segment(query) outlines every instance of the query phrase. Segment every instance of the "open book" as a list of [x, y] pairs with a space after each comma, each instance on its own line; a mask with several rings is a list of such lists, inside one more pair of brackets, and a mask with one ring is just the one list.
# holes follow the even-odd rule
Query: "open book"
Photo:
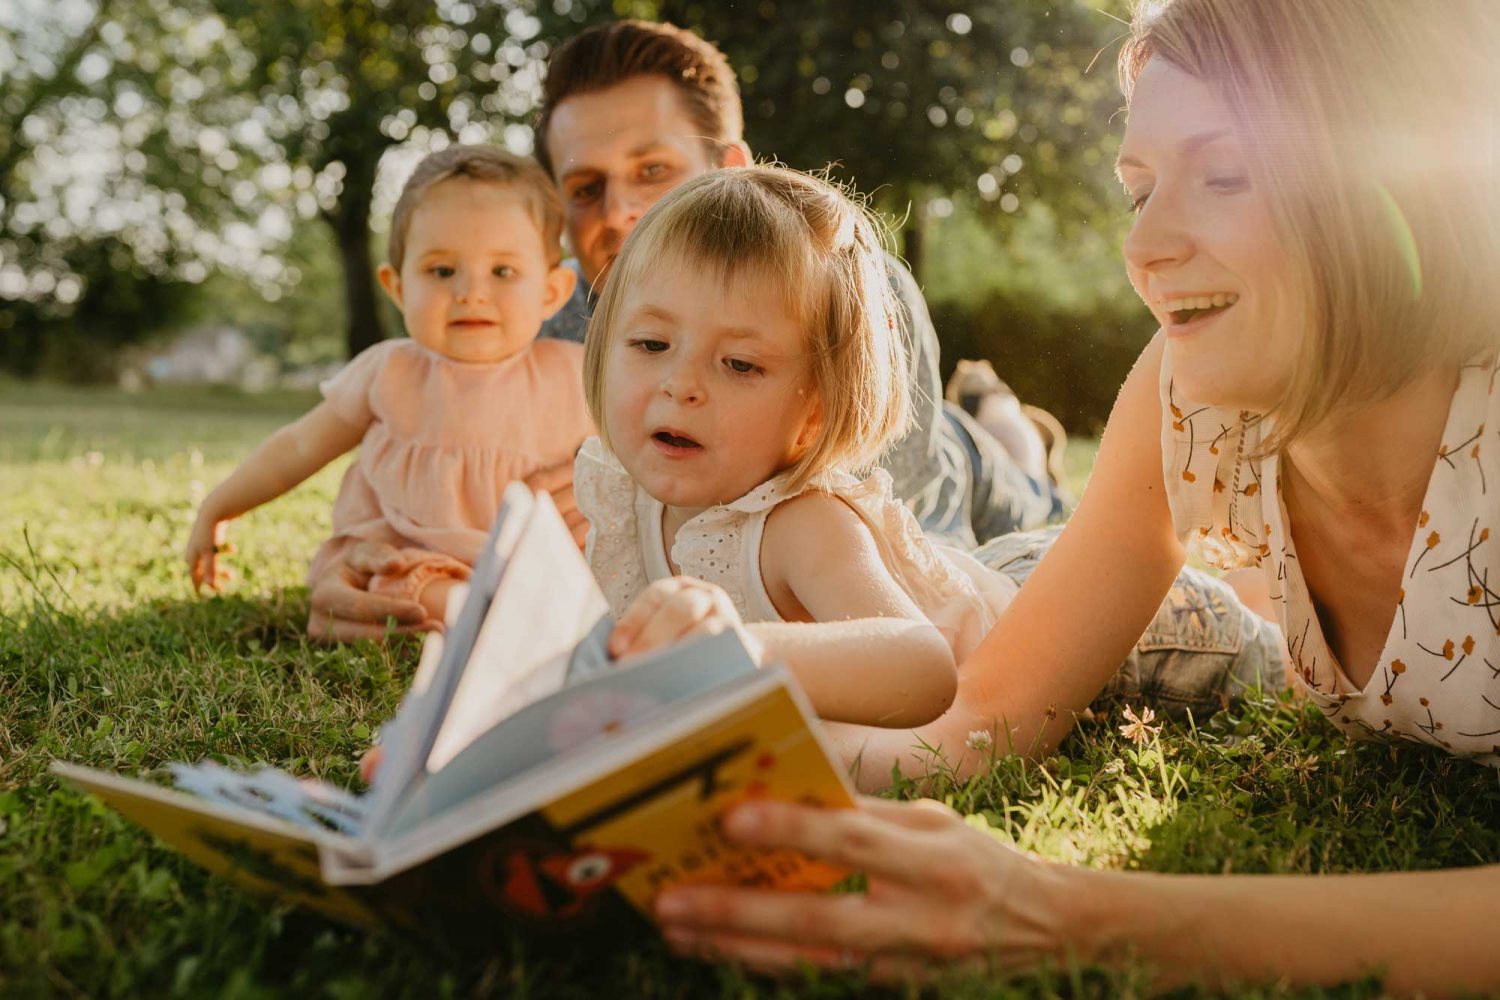
[[442, 636], [428, 636], [409, 694], [382, 732], [385, 757], [371, 789], [364, 795], [263, 767], [246, 775], [210, 762], [167, 766], [176, 787], [56, 762], [52, 767], [199, 864], [250, 889], [357, 923], [493, 941], [499, 919], [550, 929], [606, 920], [640, 921], [659, 888], [669, 883], [710, 880], [806, 889], [829, 887], [845, 873], [789, 853], [748, 853], [720, 837], [717, 817], [746, 797], [771, 796], [848, 807], [853, 799], [807, 703], [785, 668], [758, 669], [733, 633], [694, 640], [616, 664], [604, 652], [610, 624], [606, 604], [549, 497], [513, 485], [461, 603]]

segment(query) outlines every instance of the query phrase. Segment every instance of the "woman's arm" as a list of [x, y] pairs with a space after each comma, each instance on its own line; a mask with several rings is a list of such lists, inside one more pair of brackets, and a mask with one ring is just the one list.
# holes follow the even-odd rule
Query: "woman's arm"
[[1161, 417], [1158, 387], [1163, 344], [1159, 335], [1144, 351], [1125, 382], [1108, 423], [1089, 485], [1068, 525], [986, 639], [959, 668], [959, 692], [952, 708], [934, 723], [911, 734], [841, 727], [833, 734], [848, 764], [859, 763], [859, 783], [868, 789], [887, 783], [894, 764], [911, 774], [925, 773], [932, 760], [914, 749], [923, 744], [941, 749], [948, 763], [964, 775], [988, 760], [988, 752], [966, 751], [965, 740], [971, 732], [986, 731], [1000, 749], [1039, 755], [1049, 752], [1070, 729], [1075, 718], [1102, 689], [1149, 624], [1186, 558], [1174, 532], [1162, 478]]
[[764, 971], [796, 971], [804, 962], [827, 967], [865, 967], [881, 981], [920, 979], [949, 968], [1013, 972], [1048, 960], [1112, 964], [1139, 958], [1155, 968], [1160, 986], [1196, 981], [1211, 986], [1282, 979], [1296, 986], [1325, 985], [1378, 974], [1392, 992], [1443, 996], [1500, 989], [1500, 956], [1491, 943], [1496, 898], [1500, 898], [1500, 866], [1434, 872], [1323, 876], [1187, 876], [1095, 871], [1037, 861], [966, 825], [956, 813], [933, 802], [899, 803], [865, 799], [857, 810], [831, 810], [767, 801], [741, 806], [722, 825], [729, 838], [757, 848], [791, 849], [868, 874], [869, 890], [862, 894], [808, 894], [710, 886], [678, 887], [663, 892], [655, 908], [669, 942], [683, 952], [732, 960]]
[[195, 588], [205, 583], [216, 590], [221, 577], [215, 558], [224, 538], [226, 522], [287, 492], [360, 442], [366, 428], [346, 421], [325, 401], [296, 421], [270, 435], [203, 501], [191, 534], [186, 554]]

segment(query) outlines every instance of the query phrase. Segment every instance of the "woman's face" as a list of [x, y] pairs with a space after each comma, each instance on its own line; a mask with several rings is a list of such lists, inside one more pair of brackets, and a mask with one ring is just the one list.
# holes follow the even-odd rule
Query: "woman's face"
[[1158, 57], [1150, 59], [1136, 81], [1117, 169], [1138, 214], [1123, 247], [1131, 283], [1163, 328], [1177, 392], [1195, 402], [1263, 413], [1280, 401], [1291, 374], [1304, 321], [1295, 307], [1291, 268], [1275, 233], [1266, 192], [1251, 177], [1245, 149], [1230, 111], [1205, 83]]

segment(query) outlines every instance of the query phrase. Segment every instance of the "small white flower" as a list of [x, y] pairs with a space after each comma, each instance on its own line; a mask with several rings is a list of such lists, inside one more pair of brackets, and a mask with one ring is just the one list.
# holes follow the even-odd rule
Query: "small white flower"
[[980, 751], [989, 749], [993, 743], [993, 738], [991, 732], [984, 730], [974, 730], [969, 733], [966, 740], [967, 747], [973, 750]]
[[1159, 723], [1155, 726], [1150, 725], [1155, 719], [1154, 710], [1148, 707], [1144, 708], [1139, 718], [1131, 707], [1126, 706], [1122, 714], [1128, 723], [1119, 727], [1122, 735], [1136, 744], [1142, 744], [1159, 733], [1162, 727]]

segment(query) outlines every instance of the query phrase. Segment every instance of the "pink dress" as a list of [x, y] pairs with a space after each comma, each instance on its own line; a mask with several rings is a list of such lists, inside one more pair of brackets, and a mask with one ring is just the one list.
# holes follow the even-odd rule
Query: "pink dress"
[[434, 575], [466, 577], [487, 535], [508, 482], [572, 459], [580, 444], [594, 433], [582, 393], [582, 345], [550, 339], [539, 340], [517, 355], [493, 364], [460, 363], [431, 351], [409, 338], [385, 341], [362, 352], [320, 388], [326, 400], [343, 419], [367, 428], [355, 461], [345, 475], [333, 510], [333, 535], [316, 553], [309, 570], [309, 582], [317, 580], [330, 562], [360, 540], [376, 540], [420, 554], [423, 566], [409, 574], [412, 596]]

